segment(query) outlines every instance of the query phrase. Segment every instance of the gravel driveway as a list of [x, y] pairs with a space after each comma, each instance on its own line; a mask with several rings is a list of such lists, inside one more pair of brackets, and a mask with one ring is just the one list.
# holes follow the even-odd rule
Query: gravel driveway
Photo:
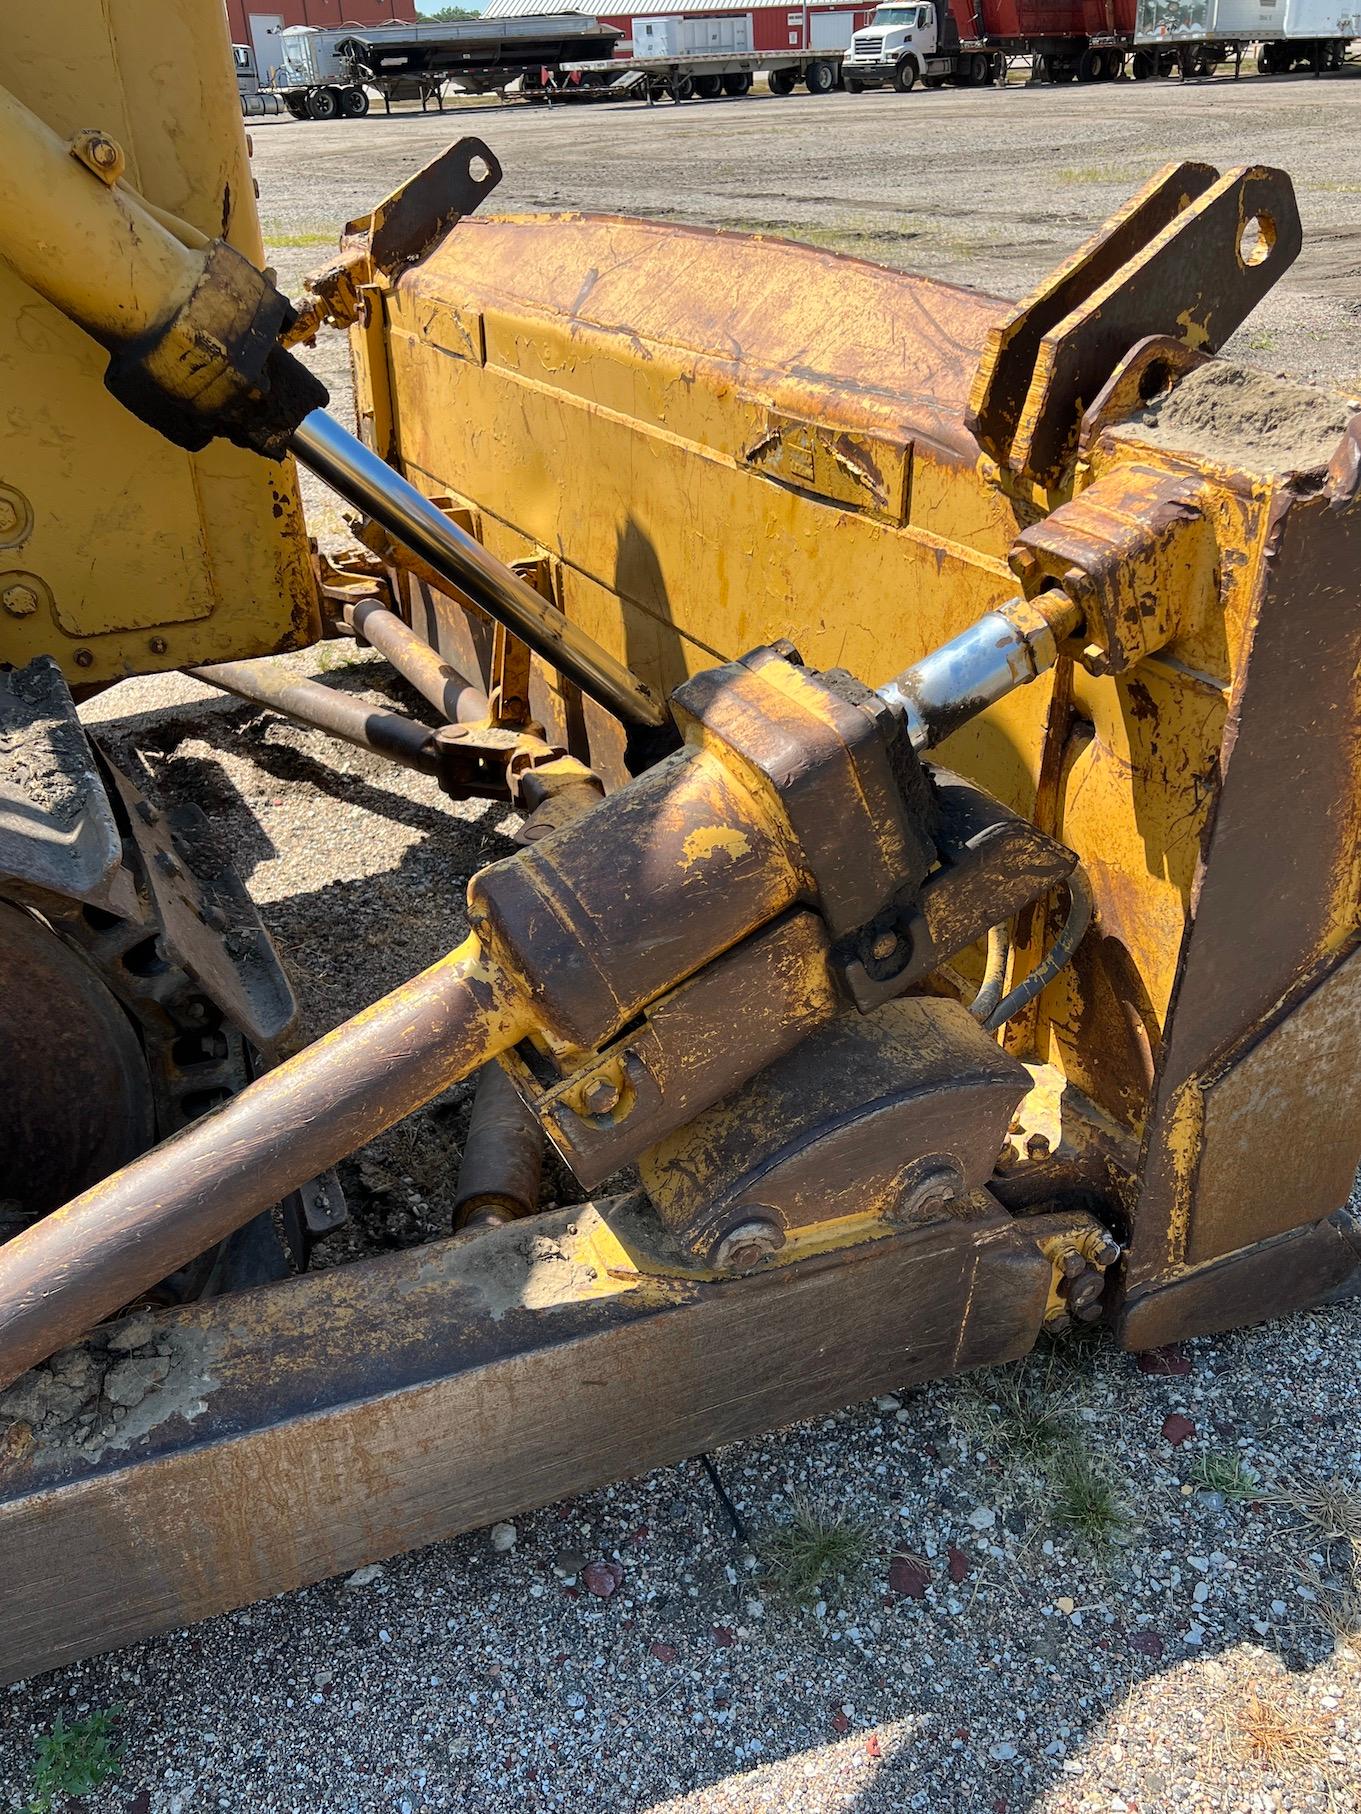
[[[114, 1709], [122, 1772], [70, 1806], [151, 1814], [563, 1809], [977, 1814], [1361, 1808], [1361, 1303], [1135, 1360], [1099, 1339], [1040, 1353], [1022, 1367], [888, 1397], [715, 1454], [712, 1475], [695, 1461], [0, 1692], [0, 1809], [27, 1807], [39, 1734]], [[467, 126], [505, 162], [505, 207], [585, 207], [779, 230], [1015, 295], [1064, 254], [1142, 177], [1173, 156], [1281, 163], [1296, 176], [1306, 228], [1306, 253], [1236, 341], [1241, 358], [1295, 376], [1353, 386], [1361, 305], [1361, 83], [1342, 80], [785, 100], [544, 113], [485, 105], [458, 116], [252, 126], [271, 255], [290, 284], [332, 244], [336, 226]], [[163, 794], [204, 804], [222, 828], [290, 966], [311, 1032], [322, 1031], [439, 955], [462, 935], [462, 890], [473, 869], [510, 848], [504, 808], [448, 805], [431, 785], [181, 680], [127, 683], [86, 713], [142, 755]], [[445, 1228], [467, 1093], [457, 1090], [372, 1147], [345, 1175], [356, 1220], [341, 1252], [421, 1241]], [[297, 669], [379, 697], [402, 697], [378, 663], [331, 648], [291, 658]], [[822, 1584], [797, 1593], [790, 1558], [829, 1556]], [[343, 393], [344, 361], [335, 342], [319, 358]], [[313, 492], [323, 533], [339, 533], [340, 517]]]

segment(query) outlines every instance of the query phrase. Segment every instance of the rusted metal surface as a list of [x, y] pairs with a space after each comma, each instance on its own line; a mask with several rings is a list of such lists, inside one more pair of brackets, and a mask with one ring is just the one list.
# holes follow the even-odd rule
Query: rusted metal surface
[[265, 706], [297, 721], [420, 772], [432, 775], [440, 773], [440, 757], [435, 731], [391, 709], [380, 709], [321, 683], [292, 676], [269, 661], [224, 663], [187, 670], [196, 678], [254, 704]]
[[[1052, 1268], [1037, 1243], [1055, 1230], [1047, 1217], [1026, 1226], [994, 1210], [965, 1225], [898, 1232], [869, 1248], [812, 1259], [738, 1282], [688, 1285], [682, 1295], [634, 1271], [609, 1221], [588, 1207], [513, 1226], [290, 1280], [249, 1302], [207, 1304], [160, 1316], [157, 1333], [176, 1356], [163, 1392], [185, 1409], [95, 1458], [38, 1450], [0, 1483], [0, 1538], [8, 1584], [0, 1603], [0, 1675], [14, 1679], [393, 1554], [890, 1387], [1018, 1357], [1032, 1345], [1045, 1313]], [[241, 1510], [249, 1507], [260, 1541], [240, 1541]], [[270, 1520], [259, 1525], [261, 1481], [269, 1482]]]
[[488, 696], [442, 659], [436, 650], [382, 603], [373, 599], [358, 599], [343, 606], [343, 620], [361, 637], [381, 652], [396, 670], [450, 723], [471, 723], [489, 718]]
[[468, 1225], [491, 1226], [537, 1212], [545, 1137], [537, 1116], [524, 1102], [499, 1062], [484, 1066], [479, 1074], [469, 1126], [463, 1143], [453, 1210], [453, 1226], [456, 1231]]
[[121, 840], [89, 741], [79, 721], [69, 688], [55, 660], [39, 655], [26, 665], [0, 670], [0, 883], [8, 893], [55, 893], [101, 905], [130, 905], [127, 881], [121, 867]]
[[691, 1259], [716, 1264], [718, 1251], [737, 1229], [763, 1223], [777, 1233], [779, 1247], [797, 1234], [818, 1234], [841, 1219], [880, 1220], [918, 1226], [953, 1213], [967, 1220], [973, 1212], [969, 1199], [989, 1179], [1007, 1125], [1030, 1082], [1024, 1067], [1001, 1051], [959, 1004], [948, 1000], [914, 999], [886, 1005], [872, 1016], [847, 1015], [817, 1033], [646, 1155], [641, 1166], [642, 1179], [665, 1227]]
[[1043, 340], [1134, 258], [1196, 198], [1210, 189], [1218, 174], [1207, 164], [1184, 162], [1161, 170], [1107, 221], [1096, 234], [1052, 272], [999, 323], [990, 329], [985, 350], [974, 374], [966, 419], [982, 447], [1000, 463], [1006, 464], [1040, 355]]
[[[1205, 165], [1171, 166], [993, 334], [971, 406], [973, 422], [1004, 465], [1021, 478], [1044, 487], [1059, 484], [1074, 451], [1083, 410], [1133, 346], [1148, 335], [1166, 334], [1195, 351], [1216, 352], [1297, 255], [1303, 240], [1293, 190], [1284, 173], [1261, 166], [1241, 167], [1204, 186]], [[1171, 203], [1173, 216], [1149, 237], [1146, 231]], [[1029, 369], [1024, 401], [1016, 408], [1017, 382]]]
[[314, 1177], [485, 1061], [520, 1033], [524, 1012], [504, 998], [473, 941], [261, 1078], [224, 1105], [0, 1247], [0, 1382], [7, 1382]]
[[155, 1129], [152, 1090], [146, 1059], [132, 1024], [93, 966], [31, 913], [0, 900], [0, 1050], [3, 1054], [3, 1078], [0, 1090], [0, 1143], [5, 1155], [4, 1207], [0, 1211], [0, 1241], [31, 1219], [51, 1209], [120, 1166], [152, 1142]]

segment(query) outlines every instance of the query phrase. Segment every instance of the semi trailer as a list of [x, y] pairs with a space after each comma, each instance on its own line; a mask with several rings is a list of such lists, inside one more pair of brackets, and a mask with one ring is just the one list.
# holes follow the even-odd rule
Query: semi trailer
[[281, 64], [276, 87], [289, 111], [298, 119], [326, 120], [341, 116], [362, 117], [370, 110], [369, 89], [377, 90], [388, 112], [393, 100], [418, 99], [423, 109], [433, 100], [441, 108], [447, 83], [478, 93], [494, 90], [570, 58], [608, 57], [621, 34], [616, 28], [581, 13], [560, 12], [489, 20], [335, 28], [289, 27], [280, 30]]

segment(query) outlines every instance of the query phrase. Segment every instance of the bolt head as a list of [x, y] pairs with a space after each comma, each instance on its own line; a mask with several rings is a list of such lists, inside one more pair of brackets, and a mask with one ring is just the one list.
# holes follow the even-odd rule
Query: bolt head
[[19, 513], [14, 504], [7, 499], [0, 497], [0, 534], [8, 534], [18, 527], [19, 519]]
[[32, 587], [22, 584], [8, 586], [0, 597], [6, 611], [17, 617], [29, 616], [38, 609], [39, 601], [37, 594]]
[[764, 1218], [752, 1218], [735, 1225], [717, 1242], [709, 1257], [713, 1270], [741, 1272], [754, 1268], [785, 1244], [784, 1232], [774, 1221]]
[[75, 652], [74, 661], [78, 667], [87, 668], [93, 665], [94, 658], [92, 652], [87, 649], [82, 649]]
[[119, 157], [118, 147], [111, 141], [105, 138], [98, 138], [90, 141], [89, 152], [92, 161], [102, 169], [111, 169], [117, 164]]
[[1119, 1242], [1111, 1238], [1106, 1238], [1096, 1247], [1093, 1257], [1096, 1265], [1103, 1268], [1108, 1268], [1114, 1265], [1119, 1259], [1122, 1251]]
[[892, 1215], [895, 1222], [914, 1222], [932, 1216], [946, 1213], [964, 1191], [964, 1178], [955, 1166], [943, 1164], [932, 1168], [910, 1184]]
[[587, 1086], [583, 1094], [583, 1102], [588, 1111], [594, 1115], [607, 1115], [617, 1106], [620, 1096], [620, 1089], [616, 1082], [607, 1077], [599, 1077]]
[[1026, 1152], [1029, 1160], [1036, 1161], [1049, 1157], [1051, 1150], [1050, 1142], [1047, 1136], [1038, 1132], [1030, 1135], [1026, 1142]]
[[897, 935], [888, 929], [879, 933], [874, 939], [871, 946], [871, 955], [877, 961], [886, 961], [894, 955], [898, 944]]
[[1060, 1261], [1061, 1270], [1064, 1276], [1071, 1279], [1079, 1277], [1086, 1269], [1087, 1263], [1082, 1254], [1075, 1249], [1068, 1249], [1063, 1254]]

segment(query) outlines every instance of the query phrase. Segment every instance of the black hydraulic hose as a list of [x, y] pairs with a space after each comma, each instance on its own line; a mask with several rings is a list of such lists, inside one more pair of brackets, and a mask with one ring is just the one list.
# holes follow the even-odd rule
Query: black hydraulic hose
[[990, 929], [988, 936], [987, 956], [984, 978], [977, 994], [968, 1010], [976, 1020], [986, 1026], [1001, 1000], [1011, 948], [1011, 933], [1009, 922], [1001, 922]]
[[1091, 922], [1093, 910], [1093, 897], [1085, 874], [1079, 864], [1069, 875], [1065, 883], [1069, 897], [1069, 909], [1064, 925], [1049, 952], [1030, 974], [997, 1004], [983, 1024], [987, 1031], [996, 1031], [1042, 991], [1071, 960]]

